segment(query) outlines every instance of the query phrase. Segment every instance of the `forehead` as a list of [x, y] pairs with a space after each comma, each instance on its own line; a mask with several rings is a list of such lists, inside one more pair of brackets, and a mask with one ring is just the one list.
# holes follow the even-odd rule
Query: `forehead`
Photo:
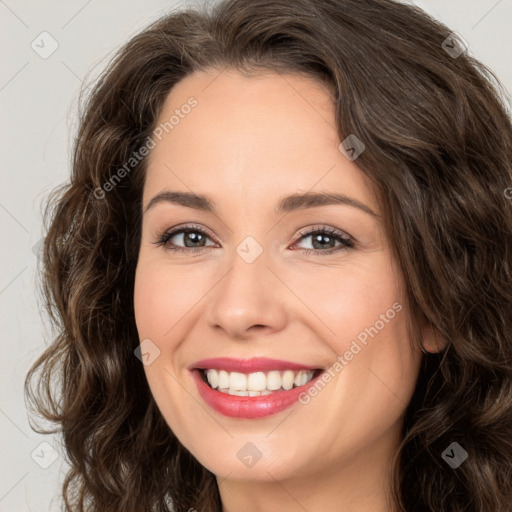
[[325, 85], [312, 78], [300, 75], [269, 72], [244, 76], [236, 71], [194, 72], [177, 83], [168, 95], [156, 123], [161, 138], [149, 155], [144, 200], [166, 188], [199, 192], [240, 202], [267, 201], [286, 193], [315, 190], [328, 190], [347, 194], [363, 202], [374, 204], [368, 182], [357, 166], [343, 155], [338, 148], [340, 142], [336, 128], [332, 95]]

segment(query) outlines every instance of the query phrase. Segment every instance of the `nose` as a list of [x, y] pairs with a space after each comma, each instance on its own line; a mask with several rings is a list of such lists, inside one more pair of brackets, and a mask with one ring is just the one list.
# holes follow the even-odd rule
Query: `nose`
[[209, 326], [214, 329], [223, 331], [224, 335], [233, 339], [242, 340], [273, 333], [282, 330], [287, 323], [286, 299], [284, 286], [269, 267], [265, 251], [255, 261], [248, 263], [236, 253], [232, 260], [232, 265], [230, 269], [210, 293], [210, 301], [205, 313]]

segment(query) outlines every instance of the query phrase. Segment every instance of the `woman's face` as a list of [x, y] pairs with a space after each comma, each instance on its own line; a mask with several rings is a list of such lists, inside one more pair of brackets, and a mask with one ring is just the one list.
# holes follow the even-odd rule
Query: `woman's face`
[[[300, 76], [269, 73], [248, 78], [231, 71], [208, 74], [198, 71], [179, 82], [168, 96], [155, 131], [156, 146], [151, 150], [143, 196], [142, 238], [135, 282], [135, 312], [147, 378], [153, 395], [167, 423], [187, 449], [215, 475], [240, 480], [274, 480], [337, 474], [345, 468], [364, 468], [390, 459], [399, 441], [403, 414], [413, 393], [422, 353], [411, 349], [407, 331], [401, 274], [391, 252], [376, 200], [361, 170], [341, 150], [335, 128], [334, 105], [321, 83]], [[204, 383], [199, 368], [208, 369], [215, 389]]]

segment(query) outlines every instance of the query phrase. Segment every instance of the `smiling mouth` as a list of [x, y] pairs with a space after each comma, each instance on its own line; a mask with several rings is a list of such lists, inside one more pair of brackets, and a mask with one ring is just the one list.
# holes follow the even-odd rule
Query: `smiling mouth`
[[253, 397], [272, 394], [276, 392], [288, 391], [305, 385], [320, 374], [323, 370], [322, 369], [310, 370], [284, 370], [279, 371], [275, 370], [265, 372], [261, 371], [251, 373], [229, 372], [225, 370], [211, 369], [204, 369], [198, 368], [202, 380], [211, 388], [217, 391], [228, 395]]

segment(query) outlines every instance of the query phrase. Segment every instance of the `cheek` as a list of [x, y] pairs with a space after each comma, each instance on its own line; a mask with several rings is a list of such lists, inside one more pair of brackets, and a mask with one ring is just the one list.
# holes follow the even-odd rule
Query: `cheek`
[[347, 342], [358, 337], [364, 341], [365, 335], [369, 336], [367, 330], [375, 332], [374, 328], [383, 333], [391, 331], [391, 326], [397, 327], [404, 319], [401, 277], [387, 253], [380, 252], [368, 257], [364, 263], [358, 261], [334, 270], [328, 267], [300, 273], [294, 281], [296, 294], [303, 299], [323, 326], [322, 328], [334, 349], [339, 353], [347, 348]]
[[[401, 275], [393, 262], [387, 254], [381, 253], [374, 256], [369, 264], [346, 267], [335, 273], [320, 269], [317, 274], [303, 274], [296, 294], [306, 298], [315, 318], [316, 331], [322, 334], [321, 338], [332, 351], [332, 363], [340, 361], [332, 375], [343, 376], [342, 380], [336, 379], [343, 389], [356, 386], [367, 390], [365, 402], [368, 407], [378, 405], [379, 400], [393, 398], [386, 386], [400, 394], [404, 393], [403, 399], [407, 400], [417, 375], [419, 357], [411, 349], [407, 326], [407, 313], [404, 305]], [[346, 396], [346, 403], [350, 403], [350, 398]]]
[[187, 328], [186, 315], [197, 300], [197, 292], [186, 285], [187, 274], [178, 270], [172, 271], [163, 264], [142, 257], [139, 261], [135, 277], [134, 298], [135, 319], [140, 341], [151, 339], [150, 350], [152, 359], [150, 364], [144, 365], [144, 371], [153, 396], [166, 419], [172, 418], [174, 427], [180, 432], [180, 425], [187, 423], [183, 413], [186, 399], [183, 395], [183, 386], [178, 383], [179, 377], [176, 367], [180, 365], [176, 356], [179, 352], [179, 340], [184, 336]]
[[154, 337], [158, 339], [167, 338], [168, 333], [191, 308], [200, 296], [202, 290], [200, 278], [195, 279], [188, 273], [179, 269], [171, 270], [163, 264], [142, 261], [138, 265], [135, 278], [134, 297], [135, 318], [138, 331], [140, 337]]
[[[151, 271], [148, 266], [139, 263], [136, 273], [134, 291], [134, 306], [136, 323], [140, 339], [148, 338], [152, 339], [157, 331], [158, 327], [163, 328], [160, 324], [162, 318], [159, 309], [167, 306], [160, 303], [163, 296], [162, 287], [157, 278], [157, 273]], [[171, 295], [164, 300], [172, 301]]]
[[181, 344], [195, 324], [197, 313], [202, 305], [201, 300], [212, 286], [204, 271], [193, 271], [183, 266], [169, 265], [164, 261], [142, 255], [136, 270], [134, 292], [134, 300], [135, 320], [140, 341], [148, 339], [152, 342], [148, 345], [157, 355], [151, 363], [143, 367], [154, 396], [161, 405], [167, 395], [180, 396], [183, 390], [176, 383], [176, 379], [182, 378], [183, 367], [191, 360], [185, 359]]
[[[380, 265], [376, 265], [373, 269], [344, 280], [344, 286], [338, 293], [338, 308], [337, 322], [334, 317], [334, 310], [330, 311], [336, 334], [333, 338], [332, 347], [342, 359], [340, 369], [339, 393], [344, 403], [349, 404], [355, 417], [360, 418], [366, 414], [372, 416], [376, 427], [386, 428], [402, 413], [405, 406], [410, 400], [416, 383], [421, 355], [411, 349], [408, 330], [407, 314], [403, 298], [403, 289], [399, 274], [391, 262], [384, 259]], [[344, 393], [358, 389], [357, 398], [352, 399]]]

